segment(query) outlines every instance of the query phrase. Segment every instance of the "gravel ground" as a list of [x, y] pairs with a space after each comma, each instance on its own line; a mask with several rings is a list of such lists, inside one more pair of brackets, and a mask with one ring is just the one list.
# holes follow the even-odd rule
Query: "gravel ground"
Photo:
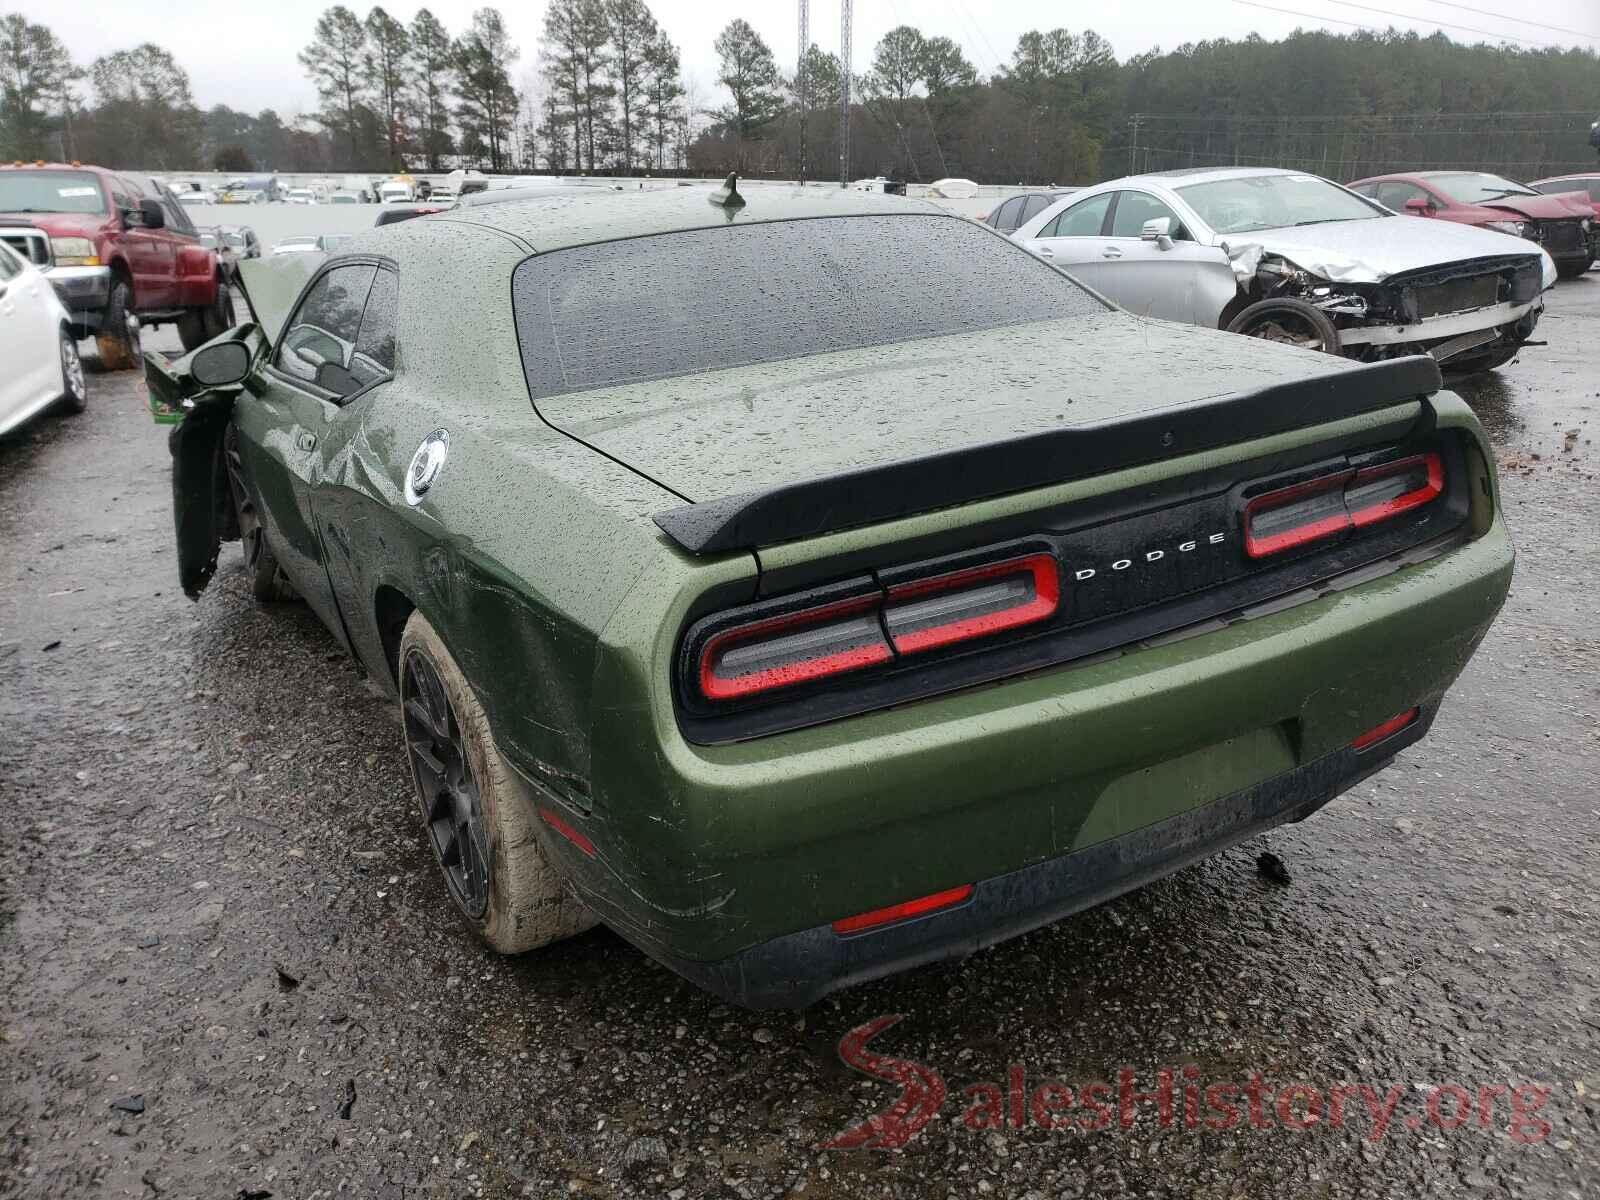
[[[38, 421], [0, 446], [0, 1197], [707, 1197], [1239, 1197], [1594, 1196], [1600, 1193], [1600, 853], [1600, 622], [1591, 587], [1600, 574], [1600, 374], [1588, 356], [1600, 342], [1600, 273], [1558, 289], [1540, 333], [1552, 343], [1463, 391], [1496, 436], [1520, 562], [1507, 608], [1422, 745], [1305, 824], [1275, 832], [1131, 896], [966, 960], [848, 991], [802, 1014], [753, 1014], [718, 1004], [603, 930], [516, 960], [483, 952], [454, 920], [413, 813], [396, 720], [303, 606], [263, 608], [251, 602], [236, 547], [199, 605], [179, 593], [171, 550], [167, 451], [131, 375], [96, 375], [86, 416]], [[838, 1040], [864, 1021], [904, 1013], [872, 1048], [923, 1064], [949, 1092], [933, 1121], [896, 1151], [818, 1147], [895, 1099], [899, 1089], [841, 1063]], [[1137, 1091], [1154, 1091], [1162, 1067], [1178, 1072], [1171, 1122], [1149, 1101], [1101, 1129], [1012, 1126], [1011, 1074], [1082, 1090], [1131, 1069]], [[1184, 1120], [1185, 1067], [1199, 1083], [1315, 1087], [1329, 1106], [1308, 1129], [1288, 1128], [1271, 1102], [1225, 1129]], [[1465, 1088], [1466, 1123], [1429, 1119], [1428, 1087]], [[1352, 1091], [1336, 1126], [1330, 1088], [1369, 1084], [1379, 1117]], [[1262, 877], [1256, 856], [1270, 847], [1293, 877], [1286, 886]], [[974, 1127], [993, 1098], [1002, 1127]]]

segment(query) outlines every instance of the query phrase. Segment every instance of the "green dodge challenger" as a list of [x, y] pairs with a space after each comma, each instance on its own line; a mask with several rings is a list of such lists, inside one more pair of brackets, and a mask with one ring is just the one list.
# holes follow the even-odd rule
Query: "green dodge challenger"
[[917, 202], [829, 188], [592, 193], [482, 206], [373, 230], [335, 257], [246, 275], [255, 319], [175, 362], [147, 359], [152, 403], [171, 413], [179, 568], [192, 596], [215, 572], [220, 543], [239, 538], [259, 598], [299, 595], [399, 705], [421, 819], [456, 909], [498, 951], [518, 953], [601, 921], [680, 975], [745, 1006], [802, 1006], [842, 986], [973, 950], [1101, 902], [1274, 825], [1304, 818], [1421, 738], [1506, 596], [1513, 562], [1484, 431], [1426, 357], [1365, 364], [1128, 314], [985, 227]]

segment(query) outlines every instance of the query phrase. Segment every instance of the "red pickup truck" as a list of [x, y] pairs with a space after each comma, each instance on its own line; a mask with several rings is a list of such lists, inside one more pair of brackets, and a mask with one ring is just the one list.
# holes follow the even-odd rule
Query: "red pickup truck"
[[150, 177], [92, 166], [40, 162], [0, 164], [0, 238], [34, 264], [51, 280], [69, 314], [75, 336], [96, 338], [102, 363], [109, 370], [139, 365], [139, 328], [175, 323], [185, 350], [195, 348], [233, 326], [233, 306], [226, 273], [214, 250], [203, 245], [183, 208], [167, 186]]

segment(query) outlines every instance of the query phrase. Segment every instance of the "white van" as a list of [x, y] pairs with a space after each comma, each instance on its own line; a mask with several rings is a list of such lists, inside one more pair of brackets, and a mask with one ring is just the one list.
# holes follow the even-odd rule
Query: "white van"
[[384, 203], [410, 203], [415, 201], [416, 197], [415, 187], [412, 181], [399, 179], [390, 179], [381, 184], [379, 190], [379, 202]]

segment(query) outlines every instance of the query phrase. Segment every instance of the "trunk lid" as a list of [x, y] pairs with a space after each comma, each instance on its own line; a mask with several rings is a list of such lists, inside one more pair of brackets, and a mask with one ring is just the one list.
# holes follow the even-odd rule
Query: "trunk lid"
[[[1211, 330], [1106, 313], [875, 347], [540, 398], [537, 409], [550, 424], [695, 503], [874, 468], [1056, 430], [1104, 426], [1239, 393], [1357, 369], [1345, 360]], [[1322, 419], [1314, 409], [1304, 413], [1304, 425]]]

